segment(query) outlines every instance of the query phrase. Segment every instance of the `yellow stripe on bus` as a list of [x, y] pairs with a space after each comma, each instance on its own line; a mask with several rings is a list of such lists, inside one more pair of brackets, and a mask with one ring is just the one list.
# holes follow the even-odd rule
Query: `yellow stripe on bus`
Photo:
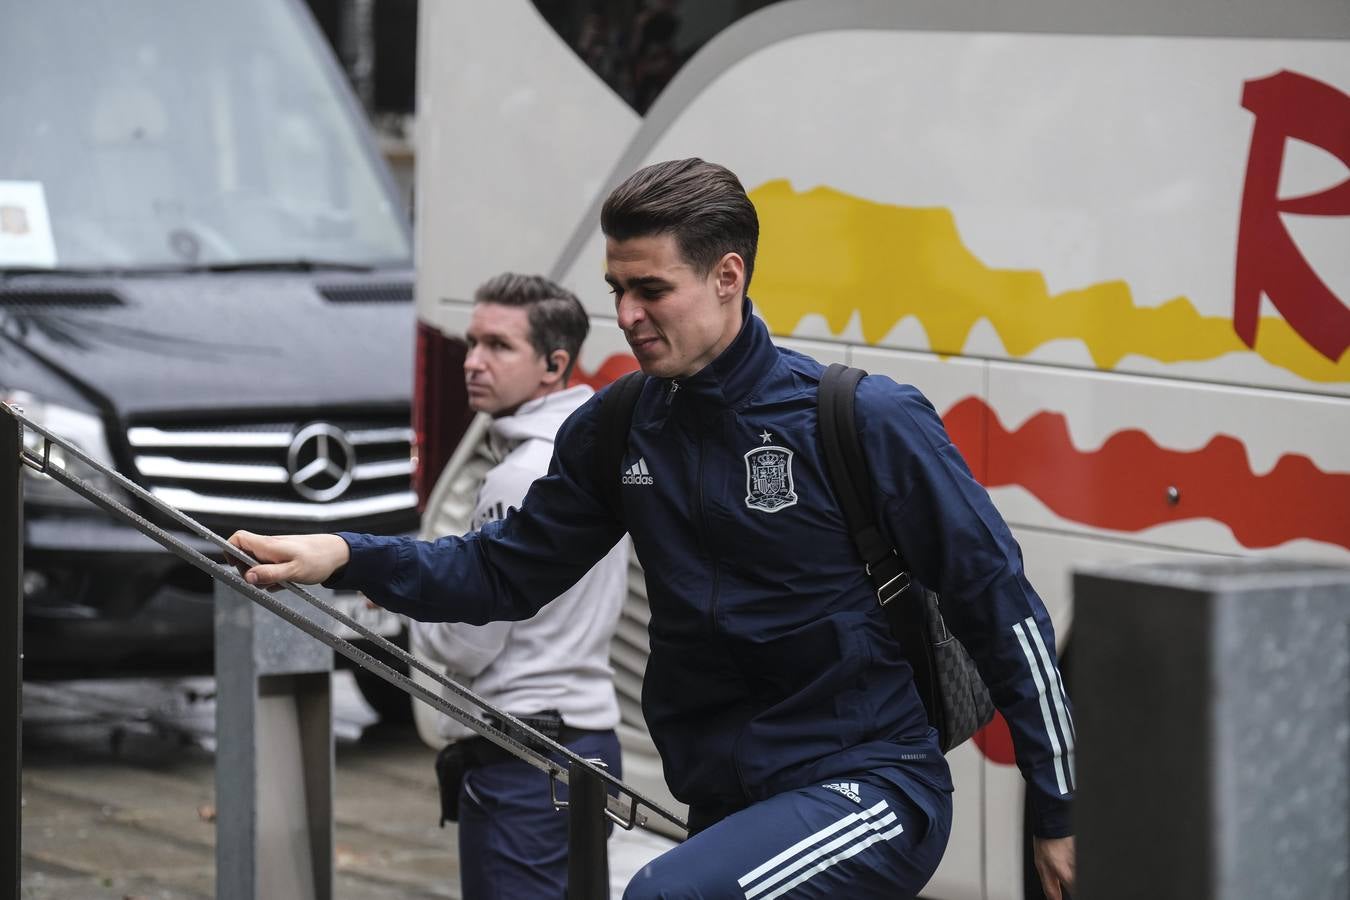
[[836, 336], [857, 312], [865, 341], [876, 344], [906, 317], [915, 316], [925, 328], [931, 349], [942, 355], [960, 354], [975, 323], [988, 319], [1011, 356], [1019, 357], [1054, 339], [1072, 338], [1082, 341], [1099, 369], [1113, 369], [1129, 353], [1168, 363], [1210, 360], [1231, 353], [1256, 353], [1269, 362], [1313, 382], [1350, 382], [1350, 351], [1334, 363], [1313, 350], [1282, 318], [1263, 317], [1254, 352], [1239, 340], [1228, 317], [1202, 316], [1186, 297], [1177, 297], [1155, 307], [1136, 307], [1128, 283], [1116, 280], [1051, 295], [1042, 274], [1034, 270], [994, 269], [984, 264], [964, 245], [950, 209], [911, 208], [873, 202], [824, 187], [798, 192], [785, 180], [773, 180], [750, 192], [761, 219], [761, 235], [752, 292], [757, 309], [776, 333], [791, 334], [808, 314], [822, 315]]

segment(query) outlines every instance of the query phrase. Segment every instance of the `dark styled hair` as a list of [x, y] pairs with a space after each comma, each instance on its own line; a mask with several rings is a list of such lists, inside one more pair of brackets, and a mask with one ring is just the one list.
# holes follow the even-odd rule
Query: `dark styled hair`
[[725, 167], [696, 158], [655, 163], [634, 173], [610, 193], [601, 210], [601, 229], [607, 237], [620, 241], [663, 234], [672, 234], [683, 258], [704, 276], [728, 252], [738, 253], [745, 262], [745, 286], [747, 290], [752, 276], [759, 232], [757, 213], [737, 176]]
[[581, 346], [589, 331], [589, 318], [583, 306], [574, 294], [551, 280], [537, 275], [525, 275], [508, 272], [495, 276], [479, 286], [474, 295], [474, 303], [489, 303], [526, 308], [531, 344], [539, 355], [545, 358], [558, 349], [568, 352], [569, 361], [561, 379], [564, 385], [570, 380]]

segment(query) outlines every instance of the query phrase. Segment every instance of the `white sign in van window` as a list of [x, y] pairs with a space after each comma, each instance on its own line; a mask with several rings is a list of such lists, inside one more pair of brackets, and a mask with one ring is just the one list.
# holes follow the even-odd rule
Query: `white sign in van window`
[[32, 181], [0, 181], [0, 266], [54, 267], [58, 261], [42, 182]]

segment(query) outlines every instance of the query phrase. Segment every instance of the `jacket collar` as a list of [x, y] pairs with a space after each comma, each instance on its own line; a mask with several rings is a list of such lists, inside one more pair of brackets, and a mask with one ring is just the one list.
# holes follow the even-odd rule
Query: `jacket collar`
[[[772, 370], [779, 360], [778, 352], [764, 323], [754, 315], [751, 301], [747, 298], [743, 301], [741, 329], [728, 347], [703, 369], [688, 378], [669, 380], [666, 385], [667, 397], [674, 401], [683, 395], [721, 406], [737, 408], [746, 400], [755, 388]], [[679, 384], [674, 397], [668, 394], [675, 384]]]

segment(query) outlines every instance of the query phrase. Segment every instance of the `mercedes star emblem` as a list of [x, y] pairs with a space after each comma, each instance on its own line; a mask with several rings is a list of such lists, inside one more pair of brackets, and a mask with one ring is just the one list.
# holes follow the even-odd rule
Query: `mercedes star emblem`
[[355, 450], [347, 437], [339, 428], [323, 423], [313, 423], [297, 432], [290, 445], [287, 459], [290, 482], [299, 495], [314, 502], [326, 502], [343, 494], [352, 483], [355, 464]]

